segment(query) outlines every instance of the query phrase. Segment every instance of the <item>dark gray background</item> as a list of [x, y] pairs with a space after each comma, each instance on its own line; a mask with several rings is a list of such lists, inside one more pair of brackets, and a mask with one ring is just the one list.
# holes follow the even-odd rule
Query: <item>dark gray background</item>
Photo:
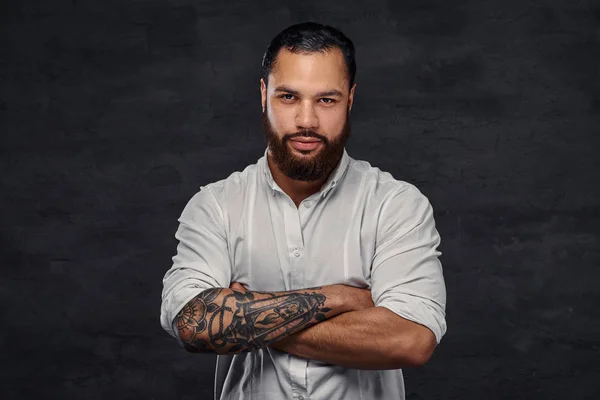
[[435, 207], [448, 292], [448, 332], [430, 362], [424, 368], [405, 371], [408, 399], [595, 399], [598, 394], [600, 340], [599, 291], [600, 164], [598, 160], [600, 124], [600, 4], [596, 1], [456, 1], [432, 0], [339, 2], [223, 1], [45, 1], [3, 1], [0, 6], [1, 258], [0, 398], [7, 399], [209, 399], [212, 392], [213, 357], [187, 354], [159, 326], [161, 280], [175, 252], [177, 219], [188, 199], [204, 184], [220, 179], [257, 161], [265, 147], [260, 121], [259, 77], [261, 57], [270, 39], [289, 24], [312, 19], [341, 28], [356, 44], [358, 68], [352, 135], [347, 146], [348, 153], [419, 187]]

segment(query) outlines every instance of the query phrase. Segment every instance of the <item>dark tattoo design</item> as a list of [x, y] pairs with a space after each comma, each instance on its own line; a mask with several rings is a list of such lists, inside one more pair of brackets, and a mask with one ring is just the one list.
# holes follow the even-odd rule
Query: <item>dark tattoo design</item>
[[324, 307], [326, 296], [317, 292], [267, 293], [234, 291], [223, 296], [224, 289], [208, 289], [189, 302], [177, 315], [174, 322], [184, 346], [189, 352], [203, 352], [234, 353], [248, 351], [262, 347], [326, 319], [326, 314], [332, 309]]

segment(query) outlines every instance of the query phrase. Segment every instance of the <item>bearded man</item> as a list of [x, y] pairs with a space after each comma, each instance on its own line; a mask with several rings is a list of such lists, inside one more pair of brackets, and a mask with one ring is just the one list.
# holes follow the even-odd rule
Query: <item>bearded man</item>
[[350, 135], [350, 115], [354, 99], [356, 66], [353, 42], [335, 28], [311, 22], [288, 26], [271, 41], [263, 57], [263, 76], [260, 82], [263, 127], [268, 148], [257, 162], [223, 180], [202, 186], [186, 205], [179, 219], [177, 253], [163, 280], [161, 324], [188, 352], [217, 354], [215, 399], [254, 399], [343, 400], [405, 399], [402, 368], [420, 366], [427, 362], [446, 331], [445, 312], [446, 292], [438, 248], [441, 239], [436, 229], [430, 202], [415, 186], [349, 155], [344, 147]]

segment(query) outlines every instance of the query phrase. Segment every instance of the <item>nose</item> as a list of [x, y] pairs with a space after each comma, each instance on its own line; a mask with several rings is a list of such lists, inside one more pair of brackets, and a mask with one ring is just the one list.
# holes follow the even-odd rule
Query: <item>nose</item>
[[296, 124], [299, 130], [316, 130], [319, 124], [318, 117], [316, 113], [312, 104], [307, 102], [299, 106], [296, 118]]

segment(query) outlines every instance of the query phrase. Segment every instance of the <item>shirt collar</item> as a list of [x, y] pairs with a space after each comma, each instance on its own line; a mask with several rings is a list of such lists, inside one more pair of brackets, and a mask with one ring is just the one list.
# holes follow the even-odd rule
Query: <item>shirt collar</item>
[[[344, 148], [341, 160], [320, 189], [320, 196], [324, 197], [335, 187], [340, 183], [344, 176], [350, 162], [350, 158], [345, 148]], [[283, 192], [274, 180], [267, 161], [268, 145], [263, 155], [259, 160], [259, 166], [262, 170], [271, 189], [273, 195], [275, 195], [275, 191]]]

